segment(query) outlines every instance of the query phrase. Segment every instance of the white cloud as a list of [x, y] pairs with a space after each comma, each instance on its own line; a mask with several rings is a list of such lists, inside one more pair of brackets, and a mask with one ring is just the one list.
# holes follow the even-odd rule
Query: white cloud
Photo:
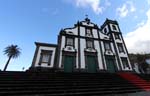
[[147, 1], [150, 6], [150, 0], [147, 0]]
[[118, 15], [123, 18], [124, 16], [125, 18], [128, 14], [136, 11], [136, 7], [135, 9], [133, 2], [129, 1], [125, 2], [122, 6], [117, 8], [116, 10], [117, 14]]
[[89, 7], [87, 6], [91, 7], [96, 14], [99, 14], [103, 12], [103, 7], [100, 7], [100, 0], [76, 0], [76, 5], [79, 7]]
[[119, 13], [120, 17], [126, 17], [128, 13], [128, 10], [126, 4], [124, 4], [121, 8], [117, 8], [117, 12]]
[[[104, 1], [102, 2], [101, 2], [102, 0], [64, 0], [66, 2], [71, 3], [77, 7], [82, 8], [91, 8], [92, 9], [94, 13], [98, 15], [103, 13], [110, 5], [111, 7], [111, 2], [108, 0], [104, 0], [106, 1], [103, 0]], [[100, 3], [103, 3], [103, 6], [102, 4]]]
[[105, 0], [105, 4], [106, 6], [110, 6], [112, 4], [107, 0]]
[[144, 25], [145, 25], [146, 21], [145, 20], [141, 21], [141, 22], [137, 24], [136, 28], [141, 27]]
[[146, 22], [146, 23], [141, 22], [140, 26], [135, 30], [131, 32], [129, 32], [126, 34], [124, 40], [125, 38], [126, 45], [130, 53], [144, 53], [142, 52], [150, 53], [150, 26], [149, 28], [150, 24], [150, 8], [147, 12], [147, 18], [148, 18]]

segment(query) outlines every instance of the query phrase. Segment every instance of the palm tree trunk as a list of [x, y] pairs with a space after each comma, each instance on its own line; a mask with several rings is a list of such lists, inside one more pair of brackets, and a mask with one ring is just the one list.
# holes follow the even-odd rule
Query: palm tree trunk
[[3, 70], [4, 71], [6, 71], [8, 65], [10, 61], [12, 56], [10, 56]]

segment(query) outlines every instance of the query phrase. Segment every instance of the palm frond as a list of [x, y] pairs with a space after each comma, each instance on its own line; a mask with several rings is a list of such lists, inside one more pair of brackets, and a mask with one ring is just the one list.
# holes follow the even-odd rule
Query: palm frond
[[4, 51], [4, 54], [8, 56], [9, 58], [11, 55], [12, 58], [16, 58], [21, 54], [20, 50], [22, 50], [16, 45], [10, 45], [6, 47]]

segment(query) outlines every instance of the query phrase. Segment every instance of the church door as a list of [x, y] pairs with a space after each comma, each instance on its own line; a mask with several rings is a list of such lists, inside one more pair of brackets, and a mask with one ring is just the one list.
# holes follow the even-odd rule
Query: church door
[[74, 61], [74, 56], [65, 56], [64, 61], [64, 72], [72, 72], [73, 71]]
[[114, 73], [116, 69], [115, 68], [115, 63], [116, 65], [114, 57], [106, 57], [106, 59], [107, 71], [111, 73]]
[[87, 56], [87, 68], [89, 73], [96, 73], [97, 64], [96, 59], [96, 57], [94, 56]]

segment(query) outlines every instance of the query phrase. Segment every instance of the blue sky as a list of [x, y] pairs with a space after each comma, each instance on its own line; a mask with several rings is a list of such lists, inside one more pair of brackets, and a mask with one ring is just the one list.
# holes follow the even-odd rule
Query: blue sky
[[92, 21], [100, 26], [105, 20], [107, 18], [118, 21], [126, 43], [130, 53], [139, 53], [150, 52], [149, 48], [150, 48], [150, 10], [150, 0], [0, 0], [0, 34], [1, 32], [0, 39], [0, 69], [4, 69], [3, 68], [8, 58], [3, 54], [3, 51], [6, 46], [13, 44], [17, 44], [21, 49], [22, 53], [19, 58], [11, 60], [7, 70], [17, 70], [21, 71], [24, 66], [27, 70], [31, 65], [35, 49], [34, 41], [40, 42], [51, 43], [57, 44], [57, 37], [61, 28], [72, 27], [78, 20], [80, 21], [84, 20], [86, 13], [91, 20]]

